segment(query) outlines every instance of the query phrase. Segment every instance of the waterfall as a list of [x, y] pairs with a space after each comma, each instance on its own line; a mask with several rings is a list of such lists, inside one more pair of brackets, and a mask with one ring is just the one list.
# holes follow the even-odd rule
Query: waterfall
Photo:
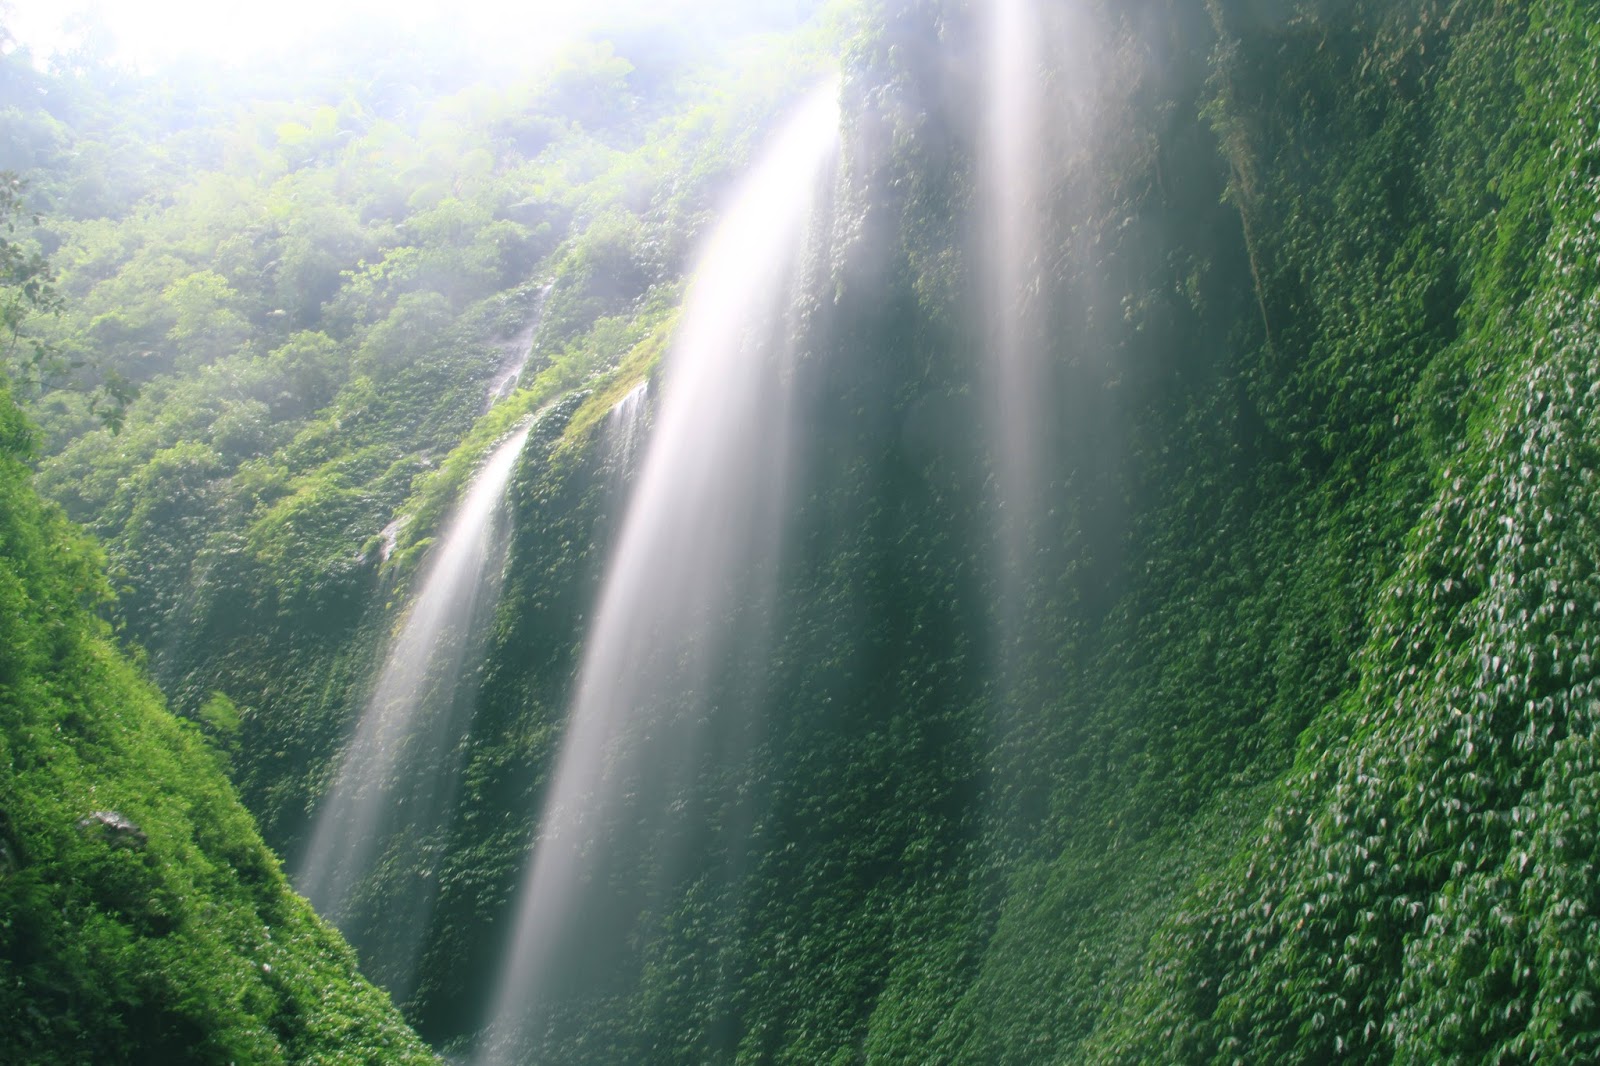
[[[1006, 715], [1027, 714], [1025, 705], [1042, 697], [1019, 690], [1042, 633], [1052, 625], [1047, 586], [1062, 570], [1059, 492], [1064, 447], [1079, 455], [1079, 441], [1104, 456], [1114, 437], [1099, 431], [1111, 411], [1103, 383], [1108, 352], [1083, 330], [1072, 310], [1117, 299], [1120, 293], [1094, 290], [1084, 246], [1051, 225], [1091, 223], [1096, 210], [1083, 179], [1099, 165], [1101, 109], [1095, 100], [1107, 71], [1098, 33], [1081, 3], [1050, 0], [998, 0], [980, 9], [983, 69], [975, 192], [973, 256], [979, 268], [976, 289], [983, 347], [983, 419], [992, 475], [989, 496], [993, 509], [993, 665]], [[1071, 291], [1061, 289], [1059, 278], [1070, 273], [1080, 279]]]
[[535, 336], [543, 320], [544, 309], [554, 285], [553, 280], [544, 285], [536, 297], [532, 314], [528, 323], [512, 337], [501, 345], [502, 359], [496, 374], [487, 387], [484, 408], [484, 412], [514, 391], [520, 377], [531, 358]]
[[406, 994], [437, 886], [432, 865], [442, 850], [443, 823], [453, 795], [458, 734], [468, 725], [473, 692], [467, 673], [499, 589], [502, 564], [496, 560], [502, 500], [530, 428], [524, 426], [496, 448], [474, 478], [427, 565], [420, 587], [391, 643], [330, 793], [321, 805], [310, 844], [295, 882], [321, 915], [336, 923], [363, 955], [364, 970], [400, 1000]]
[[[788, 379], [793, 370], [807, 239], [832, 175], [838, 140], [837, 84], [815, 92], [787, 124], [733, 196], [699, 261], [665, 373], [647, 448], [604, 579], [531, 856], [517, 899], [514, 935], [479, 1058], [484, 1062], [520, 1061], [570, 958], [598, 967], [615, 947], [574, 940], [580, 910], [592, 916], [617, 864], [661, 863], [676, 774], [694, 758], [713, 712], [704, 690], [719, 659], [751, 633], [729, 619], [759, 610], [771, 593], [795, 427]], [[585, 925], [621, 942], [637, 918], [623, 901], [608, 918]], [[643, 392], [619, 405], [618, 433], [631, 433], [629, 404], [644, 405]]]
[[1044, 347], [1038, 307], [1044, 249], [1040, 226], [1043, 187], [1044, 87], [1043, 27], [1037, 0], [996, 0], [988, 10], [983, 148], [978, 173], [983, 318], [990, 369], [988, 425], [995, 465], [994, 496], [1000, 535], [1000, 615], [1007, 642], [1015, 635], [1028, 577], [1029, 546], [1035, 521], [1042, 434], [1045, 426]]

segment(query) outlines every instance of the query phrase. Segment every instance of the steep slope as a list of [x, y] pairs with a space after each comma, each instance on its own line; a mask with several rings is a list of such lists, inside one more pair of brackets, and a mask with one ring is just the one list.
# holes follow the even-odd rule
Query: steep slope
[[21, 1063], [435, 1062], [382, 994], [359, 976], [351, 950], [291, 890], [224, 775], [224, 756], [166, 711], [160, 696], [115, 644], [107, 624], [95, 614], [109, 596], [98, 548], [34, 493], [26, 463], [33, 436], [7, 394], [0, 396], [0, 718], [0, 1059]]
[[[1309, 5], [1281, 18], [1257, 5], [1210, 4], [1214, 49], [1202, 101], [1226, 176], [1236, 252], [1150, 213], [1196, 172], [1171, 166], [1190, 133], [1150, 126], [1136, 94], [1117, 136], [1135, 141], [1149, 128], [1156, 155], [1121, 185], [1150, 192], [1112, 203], [1104, 244], [1127, 249], [1149, 221], [1166, 262], [1118, 272], [1114, 252], [1068, 291], [1125, 288], [1133, 335], [1159, 322], [1175, 291], [1199, 296], [1190, 326], [1151, 346], [1112, 326], [1107, 386], [1135, 397], [1096, 443], [1125, 462], [1113, 499], [1126, 524], [1111, 561], [1120, 564], [1112, 608], [1054, 651], [1089, 653], [1029, 679], [1046, 698], [1022, 716], [995, 794], [1040, 781], [1049, 803], [1005, 873], [1005, 898], [973, 981], [952, 998], [931, 997], [927, 963], [912, 956], [869, 1037], [907, 1061], [1214, 1061], [1505, 1061], [1587, 1059], [1596, 979], [1581, 968], [1596, 888], [1584, 830], [1594, 605], [1590, 589], [1594, 300], [1594, 8], [1589, 4]], [[1227, 317], [1206, 277], [1252, 297]], [[1223, 341], [1202, 377], [1192, 373], [1210, 338]], [[1140, 351], [1156, 377], [1137, 381]], [[1082, 627], [1081, 606], [1059, 616]]]
[[[1300, 1061], [1337, 1054], [1398, 1061], [1583, 1061], [1596, 1055], [1593, 909], [1598, 899], [1591, 829], [1595, 663], [1595, 416], [1600, 172], [1592, 117], [1600, 92], [1594, 5], [1553, 3], [1523, 9], [1458, 4], [1445, 15], [1423, 5], [1409, 43], [1391, 22], [1372, 53], [1398, 90], [1382, 98], [1375, 143], [1406, 135], [1414, 165], [1409, 196], [1395, 197], [1393, 181], [1366, 188], [1420, 212], [1396, 234], [1395, 264], [1410, 263], [1414, 279], [1363, 317], [1401, 310], [1412, 329], [1438, 315], [1408, 303], [1410, 293], [1455, 292], [1443, 344], [1428, 361], [1404, 342], [1376, 347], [1376, 359], [1409, 369], [1416, 384], [1395, 411], [1395, 423], [1417, 434], [1428, 480], [1395, 569], [1380, 583], [1351, 685], [1314, 720], [1254, 845], [1204, 888], [1160, 938], [1146, 992], [1100, 1045], [1109, 1060], [1176, 1047], [1192, 1058], [1228, 1056], [1232, 1049]], [[1325, 217], [1313, 226], [1343, 230], [1347, 218]], [[1362, 352], [1364, 339], [1354, 330], [1345, 350]], [[1272, 133], [1251, 147], [1272, 151]]]

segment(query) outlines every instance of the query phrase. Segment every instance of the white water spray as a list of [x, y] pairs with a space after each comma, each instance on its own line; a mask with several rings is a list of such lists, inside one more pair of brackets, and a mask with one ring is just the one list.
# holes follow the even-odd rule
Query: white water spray
[[1003, 615], [1015, 615], [1025, 573], [1045, 419], [1044, 354], [1039, 307], [1044, 250], [1038, 221], [1042, 218], [1044, 117], [1043, 25], [1037, 0], [995, 0], [987, 14], [985, 141], [979, 178], [983, 234], [984, 318], [993, 374], [989, 400], [990, 435], [995, 445], [997, 506], [1001, 526]]
[[[830, 85], [806, 102], [737, 192], [700, 259], [667, 369], [649, 445], [606, 576], [529, 866], [520, 891], [512, 953], [502, 974], [480, 1062], [518, 1061], [525, 1053], [530, 1023], [558, 983], [557, 957], [601, 856], [617, 846], [613, 824], [626, 808], [634, 832], [665, 817], [651, 782], [672, 777], [671, 761], [692, 756], [706, 714], [704, 690], [713, 663], [739, 635], [727, 632], [730, 615], [770, 597], [794, 428], [786, 377], [792, 368], [798, 324], [795, 307], [814, 210], [831, 171], [838, 141], [837, 85]], [[619, 938], [637, 916], [617, 915]], [[639, 769], [647, 742], [652, 762], [649, 775]]]
[[[472, 481], [428, 566], [418, 592], [396, 635], [344, 758], [331, 793], [323, 803], [296, 885], [321, 914], [341, 927], [363, 951], [366, 969], [400, 999], [408, 982], [433, 898], [433, 884], [424, 856], [445, 812], [456, 771], [453, 735], [464, 726], [456, 713], [464, 702], [462, 682], [475, 624], [498, 590], [498, 571], [492, 566], [497, 514], [529, 430], [525, 426], [496, 448]], [[363, 884], [387, 854], [413, 872], [407, 884], [384, 891], [385, 913], [376, 917], [381, 944], [366, 943], [365, 931], [351, 926]]]
[[630, 471], [648, 429], [648, 403], [649, 381], [640, 382], [608, 412], [605, 430], [610, 462], [620, 474]]

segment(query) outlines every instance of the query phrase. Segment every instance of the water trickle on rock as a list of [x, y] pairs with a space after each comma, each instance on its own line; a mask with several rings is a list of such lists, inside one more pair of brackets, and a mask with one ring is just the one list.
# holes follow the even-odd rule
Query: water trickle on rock
[[501, 344], [502, 359], [498, 371], [487, 387], [484, 408], [485, 412], [513, 392], [532, 355], [535, 338], [544, 316], [544, 309], [554, 285], [553, 281], [544, 285], [536, 297], [533, 312], [527, 324], [512, 337]]

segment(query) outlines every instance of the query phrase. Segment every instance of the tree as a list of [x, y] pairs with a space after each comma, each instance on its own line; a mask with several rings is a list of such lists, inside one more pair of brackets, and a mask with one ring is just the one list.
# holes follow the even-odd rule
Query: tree
[[40, 341], [23, 335], [23, 323], [35, 313], [57, 313], [63, 304], [54, 287], [54, 276], [48, 261], [42, 253], [16, 238], [17, 221], [22, 218], [36, 225], [39, 218], [26, 212], [23, 196], [25, 184], [14, 172], [0, 171], [0, 324], [3, 328], [3, 353], [8, 363], [12, 362], [21, 348], [32, 352], [26, 361], [38, 372], [43, 372], [54, 349]]
[[[23, 196], [25, 182], [13, 172], [0, 170], [0, 361], [7, 373], [35, 395], [70, 385], [82, 363], [66, 358], [58, 347], [25, 331], [28, 319], [40, 314], [58, 314], [65, 305], [55, 287], [55, 277], [48, 259], [35, 247], [15, 236], [19, 219], [37, 226], [38, 216], [27, 212]], [[90, 411], [113, 432], [120, 430], [136, 391], [129, 379], [113, 370], [104, 373], [90, 400]]]

